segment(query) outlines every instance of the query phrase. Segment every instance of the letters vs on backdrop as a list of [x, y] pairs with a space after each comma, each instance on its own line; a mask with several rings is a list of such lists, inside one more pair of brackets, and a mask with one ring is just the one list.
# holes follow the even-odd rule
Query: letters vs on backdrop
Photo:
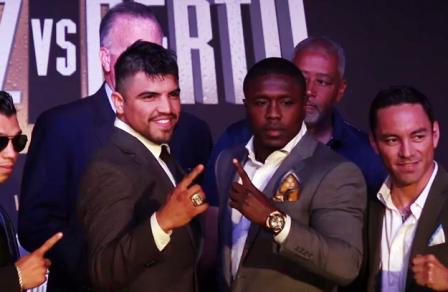
[[[277, 1], [273, 0], [140, 0], [139, 2], [152, 6], [164, 29], [165, 34], [164, 45], [177, 52], [180, 71], [180, 84], [182, 91], [182, 103], [214, 105], [221, 103], [241, 104], [243, 99], [242, 88], [242, 81], [247, 71], [247, 67], [259, 59], [272, 56], [290, 57], [294, 45], [307, 36], [304, 8], [302, 0]], [[27, 0], [0, 0], [0, 88], [11, 92], [19, 109], [19, 121], [26, 134], [30, 134], [35, 120], [40, 113], [50, 107], [67, 102], [95, 92], [100, 86], [103, 80], [98, 54], [99, 50], [99, 40], [98, 33], [101, 17], [108, 8], [120, 2], [119, 0], [68, 0], [64, 1], [46, 0], [35, 1]]]

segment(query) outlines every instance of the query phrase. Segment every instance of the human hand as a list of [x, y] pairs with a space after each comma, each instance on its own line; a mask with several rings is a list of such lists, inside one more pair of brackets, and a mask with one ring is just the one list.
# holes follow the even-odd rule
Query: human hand
[[62, 238], [63, 235], [60, 231], [48, 239], [41, 247], [37, 249], [33, 252], [25, 256], [20, 258], [15, 264], [20, 271], [22, 282], [22, 289], [28, 289], [36, 287], [42, 284], [46, 280], [46, 276], [48, 269], [51, 264], [50, 260], [44, 257], [46, 252], [50, 249]]
[[157, 221], [161, 228], [166, 232], [185, 225], [189, 223], [194, 217], [203, 212], [208, 208], [208, 204], [204, 203], [198, 206], [194, 206], [191, 197], [196, 194], [200, 195], [203, 200], [205, 200], [205, 194], [200, 186], [196, 184], [191, 185], [197, 176], [203, 171], [204, 167], [201, 163], [188, 173], [181, 181], [171, 192], [168, 196], [167, 200], [163, 206], [156, 212]]
[[443, 291], [448, 290], [448, 268], [443, 265], [432, 253], [427, 255], [416, 255], [412, 261], [412, 270], [414, 273], [414, 277], [416, 281], [419, 285], [424, 286], [437, 291]]
[[237, 159], [233, 159], [233, 163], [236, 170], [241, 179], [242, 184], [233, 181], [230, 191], [230, 207], [234, 208], [241, 212], [244, 216], [254, 223], [265, 226], [268, 215], [276, 210], [271, 201], [253, 185], [249, 177]]

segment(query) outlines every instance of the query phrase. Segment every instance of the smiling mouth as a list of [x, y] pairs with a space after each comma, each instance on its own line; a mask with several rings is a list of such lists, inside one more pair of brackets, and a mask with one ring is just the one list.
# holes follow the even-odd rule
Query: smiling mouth
[[419, 161], [413, 161], [411, 162], [405, 162], [399, 163], [397, 164], [400, 169], [402, 169], [410, 171], [416, 170], [415, 169], [417, 166]]
[[13, 169], [13, 165], [0, 165], [0, 169], [3, 169], [8, 171], [12, 171]]
[[169, 129], [175, 126], [177, 119], [175, 116], [171, 115], [172, 116], [162, 116], [156, 117], [151, 119], [150, 122], [152, 122], [163, 128], [165, 128]]

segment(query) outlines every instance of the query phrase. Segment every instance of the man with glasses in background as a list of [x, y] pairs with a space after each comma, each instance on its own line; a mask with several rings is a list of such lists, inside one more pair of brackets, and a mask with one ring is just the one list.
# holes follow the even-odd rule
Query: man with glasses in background
[[[18, 247], [14, 227], [5, 210], [0, 205], [0, 287], [2, 291], [19, 291], [36, 287], [43, 283], [46, 279], [47, 270], [51, 263], [48, 259], [44, 258], [46, 252], [62, 237], [62, 233], [58, 232], [49, 239], [39, 248], [32, 253], [19, 259]], [[18, 123], [15, 107], [11, 96], [6, 91], [0, 91], [0, 183], [5, 182], [11, 175], [20, 152], [25, 148], [27, 141], [27, 137], [22, 132]]]

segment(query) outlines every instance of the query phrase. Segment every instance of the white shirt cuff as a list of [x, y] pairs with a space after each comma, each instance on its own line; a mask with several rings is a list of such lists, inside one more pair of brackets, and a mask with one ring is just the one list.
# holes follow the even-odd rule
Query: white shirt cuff
[[172, 234], [172, 230], [167, 233], [161, 228], [158, 222], [156, 217], [156, 213], [153, 213], [150, 219], [150, 223], [153, 236], [156, 245], [159, 251], [161, 251], [167, 246], [170, 241], [170, 235]]
[[285, 225], [282, 231], [274, 237], [275, 242], [279, 243], [277, 244], [282, 244], [286, 239], [289, 234], [291, 227], [291, 217], [288, 215], [286, 215], [285, 221]]

